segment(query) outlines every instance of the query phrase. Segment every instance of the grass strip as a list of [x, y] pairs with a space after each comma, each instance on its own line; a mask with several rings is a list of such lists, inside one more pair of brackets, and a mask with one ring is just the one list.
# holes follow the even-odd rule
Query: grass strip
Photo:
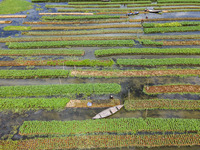
[[191, 1], [185, 0], [157, 0], [158, 3], [200, 3], [200, 1], [198, 0], [189, 0]]
[[88, 95], [95, 94], [99, 95], [106, 94], [116, 94], [120, 92], [121, 88], [122, 87], [118, 84], [114, 83], [85, 83], [83, 84], [73, 84], [51, 85], [36, 85], [16, 86], [1, 86], [0, 89], [0, 97], [18, 97], [37, 96], [58, 96], [56, 95], [63, 96], [67, 96], [71, 94], [73, 95], [78, 94], [76, 95], [83, 94]]
[[75, 50], [61, 49], [55, 50], [57, 49], [51, 50], [53, 49], [46, 49], [46, 50], [41, 49], [37, 50], [39, 49], [27, 50], [10, 50], [4, 49], [6, 50], [0, 50], [0, 55], [3, 56], [32, 56], [47, 55], [51, 55], [68, 56], [83, 56], [85, 52], [84, 50]]
[[[55, 26], [51, 27], [47, 26], [29, 27], [17, 26], [8, 26], [4, 27], [4, 30], [7, 31], [17, 30], [21, 31], [26, 30], [24, 31], [29, 30], [76, 30], [91, 29], [99, 29], [114, 28], [128, 28], [143, 27], [139, 24], [118, 24], [114, 25], [104, 25], [88, 26], [73, 27], [61, 26]], [[90, 32], [92, 32], [91, 30]]]
[[137, 133], [142, 131], [145, 132], [145, 131], [150, 132], [180, 132], [185, 133], [183, 132], [189, 131], [198, 132], [200, 129], [200, 119], [181, 119], [175, 118], [171, 119], [155, 118], [145, 118], [147, 119], [139, 118], [120, 118], [118, 119], [111, 119], [91, 120], [87, 120], [79, 121], [75, 120], [71, 121], [24, 121], [24, 123], [20, 126], [19, 130], [19, 134], [22, 135], [30, 136], [39, 135], [39, 136], [46, 135], [51, 135], [53, 136], [58, 135], [58, 136], [65, 135], [75, 135], [79, 134], [98, 133], [119, 133], [117, 134], [124, 133]]
[[33, 8], [32, 4], [29, 2], [25, 0], [3, 0], [0, 5], [0, 14], [14, 14], [19, 12], [28, 10]]
[[126, 110], [132, 111], [139, 110], [153, 110], [157, 109], [172, 110], [200, 110], [200, 100], [182, 100], [164, 99], [147, 99], [149, 100], [143, 99], [145, 100], [126, 100], [124, 104]]
[[28, 60], [22, 61], [24, 60], [20, 61], [2, 61], [0, 62], [0, 66], [94, 66], [92, 67], [97, 66], [102, 66], [104, 67], [111, 66], [115, 63], [114, 62], [113, 60], [95, 60], [86, 59], [82, 60], [44, 60], [36, 61]]
[[200, 59], [198, 58], [163, 58], [159, 59], [117, 59], [117, 64], [121, 66], [153, 66], [151, 67], [160, 66], [180, 66], [178, 65], [185, 66], [199, 66], [200, 64]]
[[174, 27], [189, 26], [199, 26], [200, 24], [200, 22], [192, 22], [186, 21], [188, 22], [176, 22], [162, 23], [143, 23], [143, 27], [146, 28], [150, 28], [165, 27]]
[[37, 36], [49, 36], [64, 35], [83, 35], [98, 34], [112, 34], [127, 33], [143, 33], [143, 31], [139, 29], [134, 30], [130, 29], [132, 30], [102, 30], [86, 31], [51, 31], [43, 32], [45, 31], [41, 32], [40, 31], [28, 32], [22, 32], [22, 35]]
[[106, 49], [96, 50], [95, 52], [95, 56], [98, 57], [108, 56], [117, 55], [199, 55], [200, 53], [200, 48], [167, 48], [163, 49], [153, 48], [123, 48], [119, 49]]
[[[22, 38], [24, 37], [20, 38], [9, 38], [11, 37], [5, 38], [0, 38], [0, 42], [27, 42], [44, 41], [69, 41], [86, 40], [129, 40], [133, 39], [131, 40], [138, 38], [135, 36], [92, 36], [94, 37], [90, 36], [86, 36], [88, 37], [30, 37], [26, 38], [28, 37]], [[72, 49], [71, 51], [68, 52], [71, 53], [73, 54], [73, 53]], [[55, 50], [55, 54], [57, 51], [57, 53], [60, 51]], [[74, 50], [75, 51], [74, 53], [75, 55], [76, 53], [76, 51]], [[68, 53], [67, 51], [66, 51], [66, 55]], [[1, 51], [0, 49], [0, 53], [1, 55]], [[64, 50], [62, 51], [64, 52]], [[65, 54], [65, 53], [62, 53], [64, 54]], [[47, 52], [48, 54], [48, 51]], [[82, 54], [83, 56], [83, 53]]]
[[0, 141], [1, 145], [4, 149], [23, 149], [27, 148], [32, 149], [84, 149], [101, 148], [105, 149], [110, 148], [121, 148], [128, 147], [126, 148], [135, 147], [149, 147], [147, 148], [153, 147], [174, 146], [191, 146], [200, 145], [200, 144], [199, 140], [200, 136], [199, 134], [172, 134], [160, 135], [157, 134], [153, 135], [91, 135], [77, 136], [46, 138], [37, 138], [25, 140], [14, 140], [16, 141], [10, 140], [4, 140]]
[[160, 76], [182, 76], [180, 77], [187, 76], [196, 76], [200, 75], [200, 70], [196, 69], [159, 69], [153, 70], [155, 69], [151, 69], [149, 70], [71, 70], [69, 75], [72, 77], [89, 78], [93, 77], [96, 78], [110, 78], [127, 77], [143, 77]]
[[28, 98], [12, 99], [6, 98], [4, 99], [0, 99], [0, 104], [1, 106], [0, 111], [8, 111], [19, 112], [31, 110], [38, 110], [42, 109], [49, 110], [59, 110], [64, 109], [66, 105], [69, 101], [69, 99], [65, 98]]
[[152, 40], [161, 39], [181, 39], [179, 40], [188, 39], [200, 39], [200, 35], [198, 34], [193, 34], [191, 35], [161, 35], [147, 36], [141, 36], [138, 38], [143, 39], [148, 39]]
[[132, 40], [81, 40], [79, 41], [54, 41], [30, 42], [26, 42], [20, 43], [16, 42], [8, 43], [9, 45], [8, 47], [12, 49], [20, 49], [41, 48], [55, 48], [73, 46], [91, 47], [97, 47], [104, 46], [102, 47], [113, 46], [131, 46], [135, 45], [134, 41]]
[[69, 71], [67, 70], [59, 70], [55, 69], [57, 70], [51, 69], [53, 70], [47, 69], [40, 69], [36, 70], [1, 70], [0, 74], [0, 78], [7, 79], [19, 79], [36, 78], [53, 78], [64, 77], [64, 78], [68, 77], [69, 73]]
[[173, 4], [169, 3], [162, 3], [160, 4], [128, 4], [127, 7], [149, 7], [164, 6], [200, 6], [200, 4], [196, 3], [171, 3]]
[[143, 90], [145, 93], [150, 95], [155, 94], [165, 94], [163, 93], [172, 94], [177, 94], [175, 93], [184, 94], [199, 94], [200, 92], [200, 85], [179, 84], [175, 85], [175, 84], [173, 85], [168, 85], [152, 86], [144, 86]]
[[111, 7], [116, 8], [120, 8], [120, 5], [45, 5], [46, 8], [52, 8], [61, 7], [76, 8], [113, 8]]
[[[143, 19], [145, 23], [146, 22], [157, 21], [172, 21], [185, 20], [200, 20], [200, 18], [196, 18], [192, 17], [194, 18], [162, 18], [148, 19]], [[141, 22], [142, 19], [129, 19], [129, 22]]]
[[114, 18], [118, 19], [121, 17], [119, 16], [104, 15], [99, 15], [85, 16], [68, 16], [62, 15], [59, 15], [55, 16], [42, 16], [41, 18], [44, 20], [76, 20], [91, 19], [109, 19]]
[[[122, 1], [108, 2], [110, 3], [104, 2], [68, 2], [68, 5], [106, 5], [121, 4], [135, 4], [136, 1], [132, 1], [134, 0], [130, 1]], [[147, 1], [148, 4], [149, 2], [149, 0], [144, 0], [142, 1]], [[143, 0], [139, 0], [141, 1]], [[138, 5], [137, 3], [136, 5]]]
[[148, 34], [149, 33], [159, 33], [174, 32], [189, 32], [196, 31], [200, 31], [200, 26], [183, 26], [179, 27], [169, 27], [171, 28], [167, 27], [163, 27], [149, 28], [144, 28], [144, 33]]

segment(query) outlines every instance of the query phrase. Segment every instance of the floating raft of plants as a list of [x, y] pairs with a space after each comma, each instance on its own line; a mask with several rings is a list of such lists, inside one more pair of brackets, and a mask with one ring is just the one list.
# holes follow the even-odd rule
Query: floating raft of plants
[[11, 24], [13, 22], [11, 21], [0, 21], [0, 24]]
[[157, 109], [170, 110], [200, 110], [200, 100], [183, 100], [165, 99], [151, 99], [145, 100], [147, 99], [144, 99], [140, 100], [126, 100], [124, 104], [125, 109], [130, 111], [139, 110], [153, 110]]
[[199, 94], [200, 92], [200, 85], [190, 85], [184, 84], [180, 85], [179, 84], [175, 85], [167, 85], [151, 86], [145, 86], [143, 90], [146, 94], [162, 94], [166, 93], [171, 94], [179, 93], [180, 94], [189, 94], [187, 93], [192, 94]]
[[6, 149], [28, 149], [26, 148], [33, 149], [80, 149], [101, 148], [105, 148], [103, 149], [112, 148], [133, 147], [153, 147], [174, 146], [191, 146], [200, 145], [200, 144], [199, 140], [200, 136], [199, 134], [181, 134], [175, 135], [177, 134], [158, 135], [154, 134], [156, 135], [95, 135], [73, 136], [65, 137], [43, 138], [37, 138], [25, 140], [16, 141], [10, 140], [5, 141], [1, 140], [0, 145], [4, 147]]
[[30, 136], [39, 135], [39, 136], [46, 135], [58, 136], [65, 135], [72, 135], [94, 133], [119, 133], [117, 134], [124, 133], [129, 133], [148, 132], [152, 133], [159, 132], [177, 132], [181, 133], [190, 132], [199, 132], [200, 130], [200, 119], [181, 119], [175, 118], [171, 119], [155, 118], [145, 118], [147, 119], [139, 118], [120, 118], [118, 119], [108, 119], [88, 120], [84, 120], [80, 121], [76, 120], [70, 121], [25, 121], [19, 129], [19, 134], [22, 135]]
[[53, 48], [66, 47], [71, 46], [78, 47], [76, 46], [87, 47], [105, 47], [112, 46], [110, 47], [119, 46], [129, 46], [131, 47], [136, 44], [135, 43], [133, 40], [82, 40], [78, 41], [54, 41], [30, 42], [25, 42], [21, 43], [15, 42], [8, 43], [8, 48], [13, 49], [23, 49], [40, 48]]
[[121, 88], [122, 87], [118, 84], [114, 83], [87, 83], [83, 84], [74, 84], [50, 85], [36, 85], [16, 86], [0, 86], [0, 97], [17, 97], [36, 96], [55, 96], [57, 95], [62, 96], [60, 95], [64, 96], [72, 94], [84, 94], [88, 95], [95, 94], [99, 95], [104, 94], [116, 94], [120, 92]]
[[200, 70], [198, 69], [159, 69], [155, 70], [154, 69], [150, 70], [113, 70], [74, 70], [70, 71], [70, 76], [75, 77], [86, 77], [103, 78], [109, 78], [126, 77], [143, 77], [160, 76], [196, 76], [200, 75]]
[[31, 110], [39, 110], [43, 109], [48, 110], [60, 110], [64, 109], [66, 105], [70, 100], [67, 98], [22, 98], [18, 99], [12, 98], [6, 98], [4, 99], [0, 99], [0, 104], [2, 107], [1, 106], [0, 111], [6, 111], [19, 112]]
[[28, 16], [26, 15], [0, 15], [0, 18], [26, 18]]
[[[197, 18], [192, 17], [194, 18], [154, 18], [156, 19], [152, 18], [144, 19], [143, 18], [144, 22], [159, 21], [173, 21], [188, 20], [200, 20], [200, 18], [195, 17]], [[129, 22], [141, 22], [142, 19], [130, 19]]]
[[29, 60], [25, 60], [19, 61], [21, 60], [7, 61], [1, 61], [0, 66], [94, 66], [102, 66], [107, 67], [105, 66], [110, 66], [114, 65], [114, 61], [112, 60], [95, 60], [85, 59], [83, 60], [41, 60], [35, 61]]

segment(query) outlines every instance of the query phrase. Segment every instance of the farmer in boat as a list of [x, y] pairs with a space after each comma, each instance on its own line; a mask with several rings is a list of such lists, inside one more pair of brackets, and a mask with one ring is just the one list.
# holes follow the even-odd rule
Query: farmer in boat
[[144, 20], [142, 18], [141, 20], [141, 24], [143, 24]]

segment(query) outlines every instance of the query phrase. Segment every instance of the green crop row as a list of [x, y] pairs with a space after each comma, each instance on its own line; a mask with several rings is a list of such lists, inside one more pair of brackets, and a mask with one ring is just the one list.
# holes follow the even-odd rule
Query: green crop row
[[[191, 146], [196, 146], [198, 148], [200, 135], [198, 134], [165, 134], [161, 135], [157, 134], [151, 135], [125, 135], [101, 134], [99, 135], [92, 135], [74, 136], [62, 137], [42, 138], [38, 138], [23, 140], [1, 140], [0, 142], [0, 146], [1, 146], [6, 150], [30, 149], [35, 150], [35, 149], [39, 150], [46, 149], [50, 150], [61, 149], [99, 149], [97, 148], [104, 149], [118, 149], [122, 148], [122, 149], [126, 148], [129, 149], [132, 147], [142, 147], [142, 149], [147, 149], [152, 147], [154, 149], [157, 147], [161, 147], [156, 149], [162, 149], [163, 146], [178, 147], [183, 147], [183, 145], [186, 149]], [[195, 147], [194, 148], [191, 149], [195, 149]]]
[[196, 31], [200, 31], [200, 26], [187, 26], [183, 27], [169, 27], [171, 28], [167, 27], [163, 27], [151, 28], [144, 28], [144, 33], [158, 33], [173, 32], [187, 32]]
[[183, 110], [200, 110], [200, 100], [182, 100], [164, 99], [151, 99], [145, 100], [145, 99], [143, 100], [126, 100], [124, 104], [126, 110], [144, 110], [148, 109], [149, 110], [162, 109]]
[[[113, 2], [113, 1], [108, 3], [106, 2], [68, 2], [68, 5], [106, 5], [121, 4], [137, 4], [134, 2], [138, 2], [136, 0], [134, 1], [135, 0], [129, 1], [125, 0], [127, 1], [119, 1]], [[149, 4], [149, 0], [143, 0], [143, 1], [147, 1], [147, 4]], [[140, 1], [141, 3], [141, 0], [139, 0]]]
[[45, 5], [46, 8], [50, 8], [61, 7], [65, 7], [72, 8], [70, 7], [75, 8], [109, 8], [116, 7], [120, 7], [120, 5], [95, 5], [97, 6], [93, 5]]
[[200, 53], [200, 48], [167, 48], [163, 49], [153, 48], [120, 48], [122, 49], [118, 48], [120, 49], [106, 49], [96, 50], [95, 52], [95, 56], [99, 57], [104, 56], [121, 55], [149, 55], [153, 54], [162, 55], [174, 55], [172, 54], [179, 55], [199, 55]]
[[58, 95], [61, 96], [73, 94], [84, 94], [88, 95], [95, 94], [111, 94], [111, 93], [115, 94], [120, 92], [121, 88], [122, 87], [118, 84], [112, 83], [114, 84], [104, 83], [86, 83], [82, 84], [73, 84], [53, 85], [36, 85], [16, 86], [0, 86], [0, 97], [17, 97], [36, 96], [54, 96]]
[[200, 6], [200, 4], [196, 3], [162, 3], [160, 4], [131, 4], [126, 6], [129, 7], [148, 7], [163, 6]]
[[150, 28], [165, 27], [173, 27], [188, 26], [199, 26], [200, 24], [200, 22], [192, 22], [186, 21], [188, 22], [184, 21], [186, 22], [177, 22], [163, 23], [143, 23], [143, 27], [146, 28]]
[[52, 77], [50, 78], [61, 77], [68, 77], [69, 73], [69, 71], [67, 70], [59, 70], [55, 69], [57, 70], [44, 69], [41, 69], [37, 70], [1, 70], [0, 73], [0, 78], [8, 79], [9, 78], [15, 78], [13, 79], [20, 78], [24, 78], [22, 79], [31, 78], [45, 78]]
[[28, 98], [12, 99], [6, 98], [4, 99], [0, 99], [0, 103], [1, 107], [0, 106], [0, 111], [9, 111], [18, 112], [30, 110], [37, 110], [41, 109], [50, 110], [57, 110], [64, 109], [66, 105], [69, 101], [69, 99], [67, 98]]
[[163, 58], [161, 59], [117, 59], [117, 63], [118, 65], [127, 66], [163, 66], [180, 65], [185, 65], [183, 66], [190, 65], [196, 65], [194, 66], [198, 65], [199, 67], [200, 63], [200, 59], [198, 58]]
[[4, 27], [4, 30], [7, 31], [13, 30], [26, 31], [31, 30], [31, 26], [8, 26]]
[[[130, 11], [132, 10], [133, 12], [133, 8], [98, 8], [94, 9], [58, 9], [58, 12], [110, 12], [114, 11], [113, 12], [117, 11], [120, 12], [124, 12], [124, 14], [128, 12], [126, 11]], [[145, 9], [143, 8], [135, 8], [134, 11], [138, 11], [142, 10], [141, 11]]]
[[167, 12], [171, 13], [176, 12], [199, 12], [200, 10], [200, 9], [176, 9], [172, 10], [168, 10]]
[[30, 136], [41, 135], [39, 136], [45, 135], [49, 135], [53, 136], [58, 135], [58, 136], [65, 135], [75, 135], [79, 134], [98, 133], [112, 132], [117, 133], [135, 133], [143, 131], [143, 132], [147, 131], [152, 132], [183, 132], [190, 131], [199, 132], [200, 130], [200, 119], [181, 119], [175, 118], [171, 119], [155, 118], [145, 118], [147, 119], [139, 118], [121, 118], [117, 119], [111, 119], [91, 120], [87, 120], [79, 121], [75, 120], [71, 121], [25, 121], [22, 125], [19, 130], [19, 134], [22, 135], [26, 135]]
[[200, 3], [200, 1], [198, 0], [188, 0], [190, 1], [186, 0], [157, 0], [158, 3]]
[[160, 35], [148, 36], [150, 35], [145, 36], [141, 36], [138, 38], [143, 39], [150, 39], [154, 40], [159, 39], [182, 39], [180, 40], [187, 39], [200, 39], [200, 35], [199, 34], [195, 34], [187, 35], [189, 34], [185, 35]]
[[42, 16], [42, 19], [45, 20], [74, 20], [89, 19], [106, 19], [115, 18], [119, 19], [121, 17], [117, 15], [118, 16], [104, 15], [98, 15], [84, 16], [65, 16], [59, 15], [57, 16]]
[[97, 34], [111, 34], [126, 33], [143, 33], [143, 31], [138, 29], [134, 30], [130, 29], [132, 30], [100, 30], [84, 31], [51, 31], [43, 32], [39, 31], [31, 32], [22, 32], [23, 35], [38, 36], [43, 36], [50, 35], [48, 36], [63, 35], [82, 35]]
[[138, 40], [140, 44], [148, 46], [150, 45], [155, 46], [163, 46], [163, 42], [161, 41], [162, 42], [158, 41], [154, 41], [147, 39], [136, 39]]
[[154, 7], [155, 10], [173, 10], [171, 9], [175, 10], [174, 9], [178, 10], [179, 9], [184, 9], [182, 10], [187, 9], [200, 9], [200, 7], [196, 6], [186, 6], [182, 7], [178, 6], [179, 7]]
[[10, 43], [6, 43], [10, 46], [7, 46], [12, 49], [23, 49], [40, 48], [50, 48], [74, 46], [90, 47], [94, 47], [105, 46], [105, 47], [110, 46], [131, 46], [135, 45], [134, 41], [132, 40], [82, 40], [78, 41], [50, 41], [34, 42], [26, 42], [20, 43], [16, 42]]
[[83, 60], [41, 60], [37, 61], [29, 60], [7, 61], [1, 61], [0, 66], [104, 66], [102, 67], [112, 66], [114, 64], [113, 60], [95, 60], [85, 59]]
[[48, 50], [46, 49], [42, 50], [44, 49], [41, 49], [37, 50], [39, 49], [27, 50], [8, 50], [4, 49], [6, 50], [0, 50], [0, 55], [5, 55], [20, 56], [27, 56], [42, 55], [60, 55], [75, 56], [83, 56], [85, 52], [84, 50], [77, 50], [61, 49], [57, 50], [49, 49]]

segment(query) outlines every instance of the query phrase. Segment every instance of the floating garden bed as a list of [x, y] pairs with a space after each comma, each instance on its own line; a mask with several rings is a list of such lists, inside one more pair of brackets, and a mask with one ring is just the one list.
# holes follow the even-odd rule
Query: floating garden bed
[[[56, 11], [61, 12], [115, 12], [113, 11], [123, 12], [125, 15], [127, 12], [128, 11], [133, 11], [133, 8], [98, 8], [94, 9], [90, 8], [92, 9], [88, 9], [84, 8], [86, 9], [59, 9]], [[144, 8], [135, 8], [134, 11], [143, 11], [146, 9]]]
[[69, 101], [69, 99], [67, 98], [28, 98], [12, 99], [7, 98], [3, 99], [0, 99], [0, 104], [2, 107], [1, 106], [0, 111], [9, 111], [18, 112], [32, 110], [38, 110], [42, 109], [49, 110], [59, 110], [64, 109], [66, 105]]
[[12, 49], [23, 49], [40, 48], [55, 48], [73, 46], [91, 47], [97, 47], [118, 46], [131, 46], [135, 45], [135, 42], [132, 40], [81, 40], [79, 41], [53, 41], [35, 42], [26, 42], [20, 43], [16, 42], [8, 43], [6, 43], [10, 45], [8, 47]]
[[196, 3], [163, 3], [159, 4], [128, 4], [127, 7], [149, 7], [164, 6], [200, 6], [200, 4]]
[[68, 77], [69, 71], [67, 70], [59, 70], [51, 69], [53, 70], [47, 69], [39, 69], [37, 70], [1, 70], [0, 74], [0, 78], [7, 79], [19, 79], [36, 78], [56, 78], [60, 77], [64, 78]]
[[139, 29], [135, 29], [137, 30], [102, 30], [86, 31], [45, 31], [47, 32], [41, 31], [43, 32], [38, 31], [30, 32], [31, 31], [27, 32], [22, 32], [23, 35], [36, 36], [45, 36], [50, 35], [48, 36], [64, 35], [83, 35], [98, 34], [112, 34], [127, 33], [143, 33], [143, 31]]
[[[200, 18], [193, 18], [195, 17], [191, 18], [192, 17], [188, 18], [160, 18], [150, 19], [152, 18], [147, 19], [143, 19], [144, 21], [144, 22], [159, 21], [173, 21], [188, 20], [200, 20]], [[129, 22], [141, 22], [142, 19], [129, 19]]]
[[181, 39], [179, 40], [184, 39], [200, 39], [200, 35], [198, 34], [193, 34], [189, 35], [161, 35], [147, 36], [140, 36], [140, 39], [149, 39], [153, 40], [160, 39]]
[[13, 22], [11, 21], [0, 21], [0, 24], [11, 24]]
[[182, 100], [164, 99], [151, 99], [147, 100], [145, 99], [143, 100], [126, 100], [124, 104], [126, 110], [132, 111], [139, 110], [153, 110], [157, 109], [172, 110], [200, 110], [200, 100]]
[[117, 59], [117, 64], [121, 66], [153, 66], [151, 67], [160, 66], [199, 66], [200, 64], [200, 59], [198, 58], [161, 58], [159, 59]]
[[181, 85], [181, 84], [179, 85], [168, 85], [152, 86], [145, 86], [143, 90], [146, 94], [159, 94], [166, 93], [171, 94], [178, 93], [183, 94], [187, 93], [192, 94], [199, 94], [200, 92], [200, 85], [183, 85], [185, 84]]
[[120, 8], [120, 5], [45, 5], [46, 8], [52, 8], [61, 7], [76, 8]]
[[155, 70], [124, 70], [126, 71], [118, 70], [74, 70], [70, 71], [70, 76], [75, 77], [86, 77], [105, 78], [109, 78], [126, 77], [143, 77], [160, 76], [196, 76], [200, 75], [200, 70], [196, 69], [159, 69]]
[[15, 61], [17, 60], [13, 61], [1, 61], [0, 66], [94, 66], [92, 67], [97, 66], [101, 66], [105, 67], [108, 66], [112, 66], [114, 64], [113, 60], [92, 60], [86, 59], [84, 60], [43, 60], [35, 61], [29, 60]]
[[63, 96], [67, 96], [71, 94], [73, 95], [78, 94], [83, 94], [88, 95], [95, 94], [99, 95], [106, 94], [116, 94], [120, 92], [121, 88], [122, 87], [118, 84], [114, 83], [85, 83], [83, 84], [66, 84], [58, 85], [54, 84], [50, 85], [36, 85], [16, 86], [0, 86], [0, 97], [18, 97], [37, 96], [58, 96], [56, 95]]
[[6, 149], [23, 149], [27, 148], [32, 149], [80, 149], [101, 148], [110, 148], [135, 147], [153, 147], [174, 146], [191, 146], [200, 145], [199, 141], [200, 135], [198, 134], [181, 134], [175, 135], [177, 134], [158, 135], [154, 134], [156, 135], [97, 135], [75, 136], [64, 137], [54, 138], [38, 138], [26, 140], [14, 141], [11, 140], [7, 141], [0, 141], [1, 145]]
[[28, 16], [26, 15], [0, 15], [0, 18], [26, 18]]
[[183, 0], [157, 0], [158, 3], [200, 3], [200, 1], [198, 0], [189, 0], [191, 1]]
[[[90, 37], [92, 36], [88, 36], [86, 37], [30, 37], [26, 38], [28, 37], [22, 38], [0, 38], [0, 42], [26, 42], [43, 41], [69, 41], [86, 40], [131, 40], [131, 39], [133, 40], [137, 38], [136, 36], [96, 36]], [[59, 53], [59, 50], [54, 50], [55, 52], [53, 53]], [[64, 52], [66, 50], [63, 50], [63, 54], [67, 54], [68, 52]], [[69, 49], [69, 54], [73, 54], [73, 51], [70, 51]], [[74, 49], [74, 55], [75, 53], [76, 55], [76, 51]], [[43, 54], [44, 52], [48, 53], [48, 51], [43, 51]], [[49, 50], [49, 53], [54, 51]], [[1, 51], [0, 49], [0, 53], [1, 55]], [[42, 51], [40, 51], [41, 52], [42, 54]], [[83, 52], [82, 55], [84, 54]], [[79, 53], [80, 55], [80, 52]]]
[[71, 100], [67, 103], [66, 107], [69, 108], [93, 108], [112, 107], [118, 105], [120, 105], [120, 100], [118, 99], [113, 99], [111, 100]]
[[190, 41], [163, 41], [163, 45], [166, 46], [174, 46], [181, 45], [179, 46], [188, 45], [200, 45], [200, 40], [194, 40]]
[[19, 134], [28, 136], [41, 135], [39, 136], [46, 135], [58, 136], [65, 135], [72, 135], [94, 133], [119, 133], [117, 134], [124, 133], [129, 133], [146, 132], [144, 131], [153, 132], [179, 132], [184, 133], [190, 131], [195, 132], [199, 132], [200, 128], [200, 120], [198, 119], [181, 119], [175, 118], [171, 119], [155, 118], [145, 118], [147, 119], [139, 118], [121, 118], [117, 119], [113, 119], [91, 120], [86, 120], [80, 121], [76, 120], [70, 121], [24, 121], [19, 130]]
[[143, 27], [139, 24], [117, 24], [115, 25], [103, 25], [91, 26], [87, 26], [73, 27], [57, 26], [52, 27], [46, 26], [33, 27], [27, 26], [29, 27], [25, 26], [7, 26], [3, 29], [6, 31], [19, 30], [19, 31], [28, 30], [76, 30], [91, 29], [99, 29], [114, 28], [128, 28]]
[[153, 48], [120, 48], [122, 49], [118, 48], [120, 49], [106, 49], [96, 50], [95, 52], [95, 56], [98, 57], [108, 56], [119, 55], [199, 55], [200, 53], [200, 48], [169, 48], [165, 49]]
[[[68, 2], [68, 5], [106, 5], [121, 4], [136, 4], [134, 3], [138, 1], [117, 1], [113, 2], [115, 1], [109, 2], [98, 2], [92, 1], [94, 2]], [[149, 0], [139, 0], [141, 1], [139, 2], [144, 1], [142, 2], [147, 1], [148, 4], [151, 5], [149, 2]], [[136, 5], [138, 5], [137, 3]]]
[[55, 50], [57, 49], [41, 49], [37, 50], [39, 49], [27, 50], [11, 50], [3, 49], [5, 50], [0, 50], [0, 55], [3, 56], [32, 56], [47, 55], [51, 55], [68, 56], [82, 56], [86, 53], [85, 52], [84, 50], [75, 50], [61, 49]]

